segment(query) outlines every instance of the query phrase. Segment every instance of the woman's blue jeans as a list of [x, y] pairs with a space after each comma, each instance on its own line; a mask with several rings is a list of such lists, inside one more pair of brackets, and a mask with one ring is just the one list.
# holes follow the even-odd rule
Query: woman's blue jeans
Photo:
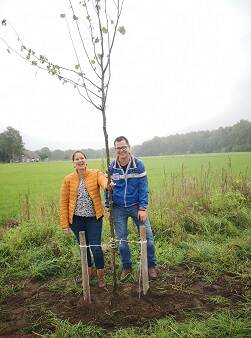
[[85, 231], [86, 243], [88, 245], [98, 245], [96, 246], [91, 246], [91, 253], [89, 248], [87, 248], [87, 258], [89, 268], [93, 265], [91, 254], [92, 253], [95, 265], [97, 269], [104, 269], [104, 258], [103, 251], [101, 246], [102, 224], [102, 217], [98, 219], [95, 217], [84, 217], [73, 215], [73, 222], [71, 226], [71, 230], [72, 230], [75, 236], [78, 243], [79, 243], [79, 231]]
[[138, 207], [139, 206], [135, 205], [130, 207], [125, 207], [113, 206], [113, 220], [115, 227], [116, 236], [118, 240], [125, 240], [120, 242], [119, 246], [119, 250], [122, 263], [123, 269], [131, 269], [132, 266], [131, 255], [128, 243], [126, 242], [128, 238], [128, 218], [131, 217], [139, 230], [139, 226], [144, 225], [146, 228], [147, 250], [148, 267], [155, 267], [156, 265], [155, 249], [154, 244], [154, 240], [150, 222], [148, 217], [145, 223], [141, 223], [138, 219]]

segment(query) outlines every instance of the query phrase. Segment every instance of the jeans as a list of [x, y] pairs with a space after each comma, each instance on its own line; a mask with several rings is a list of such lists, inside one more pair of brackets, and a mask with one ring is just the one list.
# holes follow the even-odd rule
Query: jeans
[[[128, 218], [131, 217], [139, 230], [139, 226], [144, 225], [146, 228], [147, 250], [148, 267], [156, 267], [156, 262], [155, 251], [153, 235], [150, 223], [148, 217], [145, 222], [146, 223], [141, 223], [138, 219], [138, 207], [139, 206], [135, 205], [130, 207], [125, 207], [113, 206], [113, 220], [115, 227], [116, 236], [118, 240], [122, 239], [127, 241], [128, 235]], [[131, 269], [132, 265], [131, 259], [131, 255], [128, 243], [122, 240], [119, 246], [119, 251], [122, 263], [123, 269]]]
[[95, 265], [97, 269], [104, 269], [104, 258], [103, 251], [101, 245], [102, 224], [102, 217], [97, 220], [96, 217], [83, 217], [74, 215], [73, 222], [71, 226], [71, 230], [72, 230], [75, 236], [78, 243], [79, 243], [79, 231], [85, 231], [86, 243], [88, 245], [100, 245], [100, 246], [91, 246], [91, 253], [89, 248], [87, 248], [87, 260], [89, 268], [93, 265], [91, 254], [92, 253]]

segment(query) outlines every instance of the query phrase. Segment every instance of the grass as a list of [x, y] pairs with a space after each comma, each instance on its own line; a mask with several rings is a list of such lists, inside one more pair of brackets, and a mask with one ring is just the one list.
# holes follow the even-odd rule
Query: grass
[[59, 319], [52, 316], [50, 321], [54, 328], [53, 333], [43, 335], [44, 338], [80, 338], [84, 337], [89, 338], [137, 338], [190, 338], [223, 338], [227, 337], [232, 338], [250, 338], [251, 328], [249, 319], [250, 313], [248, 309], [235, 311], [223, 310], [210, 315], [198, 316], [196, 317], [190, 314], [186, 320], [182, 321], [178, 321], [171, 317], [159, 320], [143, 328], [136, 328], [120, 329], [110, 334], [96, 326], [79, 322], [79, 323], [72, 325], [68, 321]]
[[92, 325], [85, 325], [80, 322], [74, 325], [70, 324], [68, 321], [59, 319], [54, 317], [51, 321], [55, 329], [53, 334], [49, 334], [49, 338], [81, 338], [85, 337], [94, 338], [103, 338], [104, 336], [104, 330], [96, 326]]
[[[231, 154], [231, 162], [227, 154], [177, 156], [150, 158], [145, 158], [151, 188], [149, 212], [154, 231], [158, 264], [172, 266], [189, 262], [195, 264], [200, 270], [205, 280], [211, 283], [225, 273], [232, 273], [240, 283], [249, 283], [251, 272], [250, 262], [251, 256], [251, 180], [250, 165], [245, 176], [246, 165], [251, 164], [251, 153]], [[59, 228], [58, 199], [59, 189], [63, 176], [72, 171], [71, 163], [65, 162], [53, 162], [51, 163], [37, 163], [0, 165], [1, 196], [0, 200], [2, 227], [0, 234], [0, 299], [5, 299], [22, 287], [22, 281], [27, 279], [46, 280], [51, 291], [60, 289], [60, 281], [79, 277], [80, 256], [73, 237], [64, 235]], [[237, 309], [220, 311], [212, 314], [187, 314], [182, 321], [171, 317], [149, 323], [147, 327], [122, 329], [109, 333], [104, 332], [101, 328], [81, 323], [71, 324], [52, 315], [48, 320], [53, 328], [47, 337], [106, 337], [154, 337], [158, 338], [171, 337], [249, 337], [251, 333], [248, 308], [250, 301], [250, 293], [244, 297], [243, 306]], [[213, 295], [208, 301], [215, 304], [227, 305], [227, 298]], [[18, 218], [20, 225], [7, 229], [5, 223], [11, 218]], [[139, 246], [132, 246], [132, 255], [135, 263], [139, 259]], [[65, 294], [79, 294], [80, 290], [77, 286], [64, 289]], [[109, 238], [109, 227], [105, 220], [103, 241], [107, 242]], [[130, 239], [137, 239], [137, 234], [134, 225], [130, 224]], [[89, 167], [103, 166], [100, 160], [88, 162]], [[106, 252], [108, 264], [110, 259]], [[25, 193], [28, 197], [25, 204]], [[110, 275], [107, 282], [111, 283]]]
[[[0, 184], [1, 188], [0, 193], [0, 223], [12, 218], [20, 218], [20, 212], [25, 202], [25, 195], [28, 194], [31, 201], [39, 200], [50, 200], [57, 202], [61, 183], [64, 176], [72, 171], [72, 164], [68, 161], [56, 161], [58, 162], [38, 163], [22, 163], [0, 164]], [[150, 192], [156, 192], [165, 190], [165, 186], [170, 184], [175, 185], [175, 181], [180, 177], [191, 177], [194, 181], [200, 179], [202, 185], [205, 176], [210, 176], [210, 183], [216, 182], [220, 177], [224, 176], [224, 170], [236, 174], [241, 172], [246, 173], [248, 177], [251, 177], [251, 152], [247, 153], [211, 154], [189, 155], [183, 156], [147, 157], [143, 159], [148, 172]], [[100, 160], [88, 160], [88, 167], [93, 168], [103, 168], [103, 162]]]
[[188, 319], [182, 322], [178, 321], [171, 317], [159, 320], [148, 329], [147, 332], [137, 329], [127, 329], [119, 330], [110, 336], [114, 338], [127, 338], [131, 337], [150, 338], [214, 338], [221, 338], [225, 337], [234, 338], [246, 338], [250, 337], [251, 329], [251, 324], [249, 319], [250, 313], [247, 309], [239, 311], [231, 311], [227, 310], [218, 312], [209, 316], [205, 315], [205, 318], [201, 318], [192, 316]]
[[[0, 196], [0, 208], [1, 212], [0, 217], [0, 221], [4, 219], [16, 218], [20, 212], [25, 202], [25, 195], [28, 194], [31, 201], [44, 200], [51, 200], [57, 203], [60, 186], [64, 176], [73, 171], [72, 164], [68, 161], [57, 161], [59, 162], [37, 163], [22, 163], [0, 164], [0, 183], [1, 187]], [[101, 167], [102, 163], [100, 160], [93, 160], [88, 163], [89, 168]]]

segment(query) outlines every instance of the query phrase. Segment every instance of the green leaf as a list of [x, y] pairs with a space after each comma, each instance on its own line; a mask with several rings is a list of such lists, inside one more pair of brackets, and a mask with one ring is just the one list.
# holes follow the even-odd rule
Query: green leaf
[[61, 19], [62, 18], [65, 18], [66, 15], [64, 14], [60, 14]]
[[75, 69], [79, 69], [80, 65], [78, 63], [76, 66], [75, 64]]
[[119, 28], [118, 26], [118, 31], [123, 35], [125, 35], [126, 31], [124, 26], [120, 26]]
[[35, 66], [37, 66], [37, 62], [36, 61], [32, 61], [31, 64]]
[[95, 60], [91, 60], [91, 64], [95, 64]]
[[78, 20], [78, 18], [74, 13], [73, 18], [73, 20]]
[[5, 19], [3, 19], [1, 23], [4, 27], [5, 26], [7, 25], [7, 20]]
[[99, 43], [99, 38], [97, 37], [96, 36], [95, 43]]
[[107, 32], [108, 34], [108, 29], [106, 27], [102, 27], [102, 32], [106, 34]]

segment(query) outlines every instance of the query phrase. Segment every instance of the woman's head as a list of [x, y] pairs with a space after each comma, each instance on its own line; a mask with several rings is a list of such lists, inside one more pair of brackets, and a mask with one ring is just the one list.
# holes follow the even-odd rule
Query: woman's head
[[72, 154], [72, 158], [73, 164], [77, 171], [80, 172], [85, 170], [86, 168], [87, 162], [87, 158], [84, 152], [79, 150], [77, 150]]
[[81, 154], [83, 155], [86, 160], [87, 158], [84, 152], [80, 150], [75, 151], [72, 155], [72, 161], [74, 161], [76, 156], [76, 155]]

